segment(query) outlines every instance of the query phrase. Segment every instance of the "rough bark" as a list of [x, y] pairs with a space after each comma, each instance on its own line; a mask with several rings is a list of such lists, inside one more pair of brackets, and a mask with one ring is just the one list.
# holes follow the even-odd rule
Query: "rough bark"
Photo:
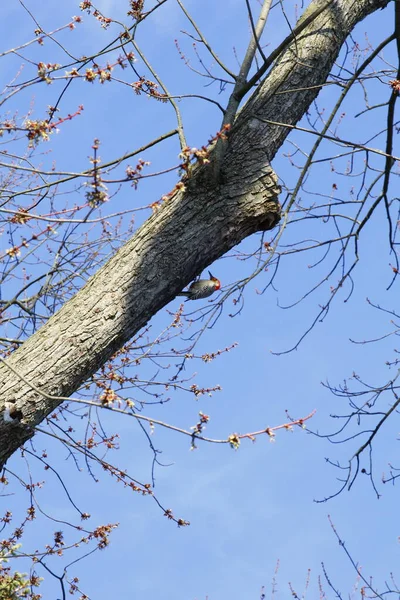
[[[334, 0], [332, 4], [308, 26], [278, 60], [273, 69], [247, 103], [235, 122], [221, 165], [221, 182], [215, 185], [210, 167], [199, 167], [189, 182], [186, 191], [179, 193], [146, 221], [129, 242], [89, 280], [86, 286], [6, 361], [25, 381], [4, 364], [0, 364], [0, 379], [2, 383], [0, 414], [4, 415], [4, 406], [13, 406], [14, 421], [0, 418], [0, 467], [16, 449], [34, 434], [34, 428], [62, 401], [45, 397], [30, 387], [26, 381], [51, 396], [69, 396], [119, 348], [147, 323], [154, 314], [174, 298], [179, 291], [208, 265], [253, 232], [272, 228], [279, 220], [278, 188], [276, 177], [269, 164], [287, 135], [289, 129], [265, 124], [260, 118], [294, 124], [301, 118], [325, 81], [344, 41], [355, 25], [370, 13], [387, 5], [390, 0]], [[315, 0], [302, 18], [322, 4], [322, 0]]]

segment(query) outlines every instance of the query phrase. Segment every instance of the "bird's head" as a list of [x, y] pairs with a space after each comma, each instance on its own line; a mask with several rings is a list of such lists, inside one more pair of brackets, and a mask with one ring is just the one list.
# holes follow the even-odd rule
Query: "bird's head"
[[217, 291], [221, 288], [221, 283], [219, 279], [213, 276], [211, 272], [209, 271], [208, 270], [210, 280], [214, 283], [216, 292]]

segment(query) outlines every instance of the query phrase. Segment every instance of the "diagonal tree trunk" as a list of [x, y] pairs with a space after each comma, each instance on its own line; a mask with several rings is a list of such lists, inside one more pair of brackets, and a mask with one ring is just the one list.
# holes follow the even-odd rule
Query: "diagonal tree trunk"
[[[175, 297], [180, 290], [208, 265], [252, 233], [272, 228], [279, 220], [278, 186], [276, 177], [269, 164], [288, 134], [289, 128], [266, 125], [261, 119], [294, 124], [302, 117], [326, 80], [344, 41], [355, 25], [369, 14], [387, 5], [390, 0], [333, 0], [299, 35], [296, 39], [278, 58], [273, 69], [247, 103], [236, 119], [227, 147], [220, 164], [221, 177], [218, 185], [214, 182], [212, 165], [196, 168], [187, 185], [187, 189], [178, 193], [146, 221], [134, 235], [45, 326], [32, 336], [0, 366], [1, 395], [0, 414], [5, 415], [5, 407], [11, 410], [12, 420], [0, 418], [0, 467], [14, 451], [34, 434], [34, 428], [62, 401], [44, 396], [36, 390], [43, 390], [47, 396], [69, 396], [119, 348], [146, 324], [153, 315]], [[327, 0], [313, 0], [299, 23], [327, 4]]]

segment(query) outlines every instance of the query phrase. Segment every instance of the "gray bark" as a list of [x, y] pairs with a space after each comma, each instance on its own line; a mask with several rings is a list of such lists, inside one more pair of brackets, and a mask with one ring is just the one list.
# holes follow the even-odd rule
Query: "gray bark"
[[[132, 238], [88, 282], [76, 295], [35, 334], [7, 359], [7, 363], [23, 377], [24, 381], [4, 364], [0, 364], [1, 395], [0, 402], [0, 415], [4, 414], [5, 403], [13, 408], [14, 421], [0, 419], [0, 466], [27, 440], [34, 434], [34, 429], [62, 400], [45, 397], [30, 387], [26, 381], [53, 397], [68, 397], [118, 349], [143, 327], [154, 314], [174, 298], [179, 291], [207, 266], [253, 232], [271, 229], [279, 220], [279, 212], [277, 179], [269, 164], [288, 134], [288, 128], [265, 125], [259, 118], [294, 124], [301, 118], [325, 81], [344, 41], [355, 25], [370, 13], [386, 6], [390, 0], [334, 0], [332, 4], [306, 28], [278, 60], [273, 69], [247, 103], [237, 118], [221, 162], [221, 180], [216, 185], [209, 165], [197, 168], [187, 185], [187, 190], [179, 193], [148, 219]], [[310, 5], [303, 18], [324, 2], [317, 0]]]

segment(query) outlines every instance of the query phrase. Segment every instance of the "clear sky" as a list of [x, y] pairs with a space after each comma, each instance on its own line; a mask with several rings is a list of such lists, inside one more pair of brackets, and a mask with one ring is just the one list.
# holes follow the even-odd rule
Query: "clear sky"
[[[398, 487], [380, 484], [391, 460], [396, 467], [398, 429], [395, 415], [378, 433], [373, 455], [379, 501], [366, 475], [360, 475], [352, 488], [327, 502], [317, 503], [338, 491], [343, 473], [326, 462], [326, 458], [346, 464], [364, 437], [338, 446], [298, 428], [292, 432], [278, 431], [274, 444], [266, 437], [243, 441], [238, 452], [226, 446], [199, 443], [196, 451], [190, 451], [190, 439], [157, 426], [151, 438], [165, 467], [155, 467], [155, 492], [162, 505], [192, 524], [182, 529], [167, 519], [152, 500], [130, 492], [98, 470], [99, 480], [96, 484], [83, 467], [80, 473], [63, 447], [43, 435], [35, 437], [33, 445], [46, 451], [79, 508], [92, 515], [88, 526], [119, 522], [109, 547], [73, 565], [68, 573], [79, 577], [81, 587], [91, 599], [142, 598], [169, 600], [258, 599], [263, 585], [271, 598], [271, 582], [278, 562], [276, 599], [290, 598], [289, 581], [301, 597], [311, 568], [310, 598], [317, 598], [322, 562], [334, 587], [346, 597], [359, 597], [360, 581], [331, 529], [328, 514], [355, 560], [380, 591], [399, 564]], [[296, 419], [317, 410], [308, 427], [324, 435], [337, 430], [339, 421], [329, 415], [349, 414], [348, 400], [335, 397], [320, 382], [338, 385], [355, 373], [372, 385], [383, 385], [395, 374], [384, 363], [395, 360], [396, 343], [393, 335], [376, 344], [356, 345], [350, 341], [376, 338], [393, 331], [392, 317], [371, 307], [365, 299], [393, 310], [398, 306], [398, 284], [386, 291], [391, 279], [386, 216], [381, 208], [360, 241], [360, 261], [354, 273], [354, 291], [348, 302], [349, 284], [336, 297], [326, 318], [311, 331], [295, 352], [276, 355], [293, 347], [315, 318], [339, 278], [338, 273], [298, 305], [286, 310], [323, 277], [334, 262], [335, 249], [322, 264], [309, 268], [323, 256], [323, 250], [284, 257], [273, 286], [263, 294], [258, 293], [269, 281], [270, 273], [263, 273], [245, 288], [243, 311], [232, 319], [235, 308], [230, 297], [220, 318], [199, 342], [195, 353], [215, 352], [237, 342], [237, 347], [210, 363], [189, 360], [184, 374], [203, 387], [221, 386], [222, 391], [195, 400], [192, 395], [172, 390], [170, 403], [146, 407], [143, 414], [188, 429], [196, 423], [199, 410], [211, 416], [205, 433], [214, 438], [225, 438], [233, 432], [246, 433], [287, 422], [285, 410]], [[55, 162], [59, 171], [88, 169], [93, 139], [100, 138], [103, 163], [131, 151], [176, 126], [172, 108], [136, 95], [123, 84], [73, 82], [59, 106], [63, 117], [84, 104], [84, 114], [63, 125], [44, 148], [43, 166]], [[203, 94], [225, 105], [229, 91], [190, 71], [176, 51], [175, 38], [195, 69], [200, 67], [186, 31], [193, 33], [175, 1], [169, 0], [139, 32], [138, 43], [172, 94]], [[187, 7], [218, 54], [233, 71], [243, 55], [249, 35], [245, 0], [227, 0], [223, 2], [186, 0]], [[25, 4], [33, 12], [41, 27], [48, 31], [68, 22], [72, 15], [82, 15], [83, 21], [75, 30], [62, 32], [58, 39], [77, 56], [88, 55], [105, 46], [120, 28], [104, 31], [93, 17], [80, 13], [78, 0], [39, 3], [29, 0]], [[380, 109], [355, 118], [366, 106], [388, 100], [394, 48], [385, 52], [387, 79], [355, 90], [335, 122], [340, 136], [363, 143], [385, 127], [385, 111]], [[133, 419], [109, 412], [101, 418], [108, 430], [120, 434], [120, 450], [107, 456], [140, 481], [151, 481], [152, 454], [147, 440]], [[306, 204], [323, 195], [348, 199], [361, 180], [352, 175], [360, 171], [365, 156], [356, 155], [349, 178], [338, 173], [349, 168], [349, 157], [315, 164], [301, 194]], [[218, 129], [222, 114], [214, 105], [193, 97], [179, 101], [189, 145], [201, 147]], [[352, 53], [346, 68], [353, 68], [393, 27], [393, 7], [389, 6], [359, 25], [348, 48]], [[108, 213], [149, 205], [174, 186], [175, 173], [141, 182], [137, 191], [125, 186], [106, 206]], [[77, 518], [56, 477], [30, 459], [32, 480], [47, 480], [37, 496], [42, 511], [63, 522]], [[257, 249], [261, 236], [255, 236], [211, 266], [225, 287], [254, 271], [256, 259], [240, 260]], [[35, 25], [17, 0], [10, 0], [2, 9], [2, 51], [32, 38]], [[38, 62], [68, 62], [60, 47], [47, 43], [3, 60], [2, 86], [9, 82], [21, 64], [25, 64], [21, 77], [28, 80], [33, 72], [25, 57]], [[306, 157], [297, 148], [309, 149], [314, 139], [298, 133], [282, 149], [273, 166], [287, 187], [293, 186]], [[4, 110], [24, 112], [31, 104], [37, 117], [43, 118], [44, 109], [55, 102], [63, 85], [59, 83], [25, 88]], [[67, 540], [74, 540], [75, 532], [42, 516], [29, 525], [22, 543], [27, 552], [48, 543], [52, 531], [62, 529]], [[179, 144], [174, 138], [143, 155], [153, 172], [178, 164]], [[302, 239], [322, 240], [321, 220], [310, 219], [288, 228], [281, 240], [280, 250]], [[266, 53], [289, 32], [279, 7], [274, 8], [265, 32]], [[1, 508], [22, 516], [28, 496], [13, 482], [0, 500]], [[95, 6], [114, 19], [126, 19], [127, 1], [103, 0]], [[178, 298], [151, 321], [153, 336], [164, 330], [180, 303]], [[328, 86], [317, 101], [327, 114], [340, 93], [339, 86]], [[60, 597], [59, 583], [39, 569], [46, 580], [41, 591], [45, 600]], [[85, 553], [81, 550], [46, 562], [60, 576], [64, 565]], [[10, 470], [27, 477], [25, 461], [17, 454], [9, 463]], [[293, 26], [298, 5], [287, 0], [284, 11]], [[83, 203], [83, 191], [70, 188], [71, 202]], [[340, 153], [323, 143], [319, 159]], [[368, 144], [383, 150], [385, 138], [381, 135]], [[149, 366], [130, 372], [144, 378], [151, 373]], [[377, 410], [387, 411], [391, 397], [385, 396]], [[6, 233], [0, 239], [2, 252], [11, 244]], [[336, 596], [321, 577], [328, 599]], [[316, 112], [300, 124], [309, 128]], [[371, 157], [371, 164], [383, 168], [379, 158]], [[140, 58], [136, 64], [139, 72], [146, 73]], [[138, 212], [137, 224], [149, 213]], [[166, 351], [179, 342], [166, 342]], [[201, 51], [207, 65], [214, 63]], [[260, 3], [252, 2], [254, 12]]]

